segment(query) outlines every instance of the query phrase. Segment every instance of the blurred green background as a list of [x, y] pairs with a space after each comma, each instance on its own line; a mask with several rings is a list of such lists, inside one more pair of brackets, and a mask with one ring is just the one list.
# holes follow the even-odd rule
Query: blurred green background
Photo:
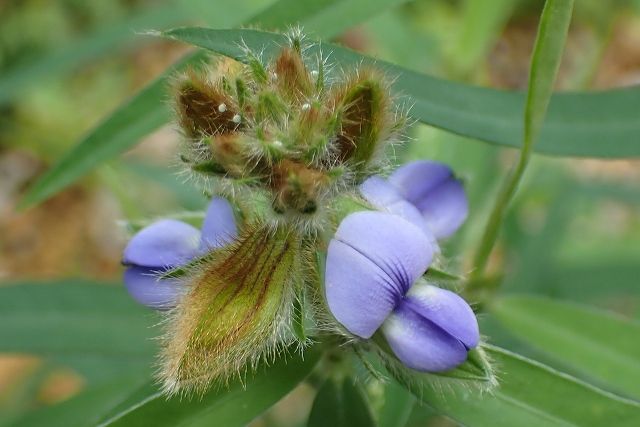
[[[75, 282], [104, 282], [105, 286], [120, 286], [119, 257], [127, 235], [120, 221], [139, 221], [173, 212], [202, 209], [207, 200], [178, 176], [175, 155], [179, 137], [172, 125], [161, 128], [117, 160], [107, 162], [76, 184], [35, 207], [22, 211], [16, 207], [28, 186], [101, 119], [190, 50], [183, 45], [143, 35], [144, 31], [196, 24], [222, 28], [232, 28], [272, 4], [271, 0], [107, 0], [0, 0], [0, 285], [41, 282], [54, 286], [73, 277]], [[536, 155], [509, 215], [490, 265], [491, 280], [503, 282], [504, 291], [523, 291], [592, 305], [640, 320], [640, 160], [606, 160], [547, 157]], [[347, 28], [334, 41], [411, 69], [456, 81], [507, 89], [526, 89], [528, 67], [542, 2], [530, 0], [422, 0], [386, 2], [395, 5], [373, 15], [364, 13], [361, 25]], [[576, 7], [558, 82], [560, 90], [604, 89], [640, 83], [640, 1], [579, 0]], [[430, 158], [448, 162], [466, 181], [472, 212], [463, 230], [443, 248], [453, 267], [464, 273], [495, 196], [497, 185], [515, 159], [515, 151], [473, 141], [419, 123], [409, 130], [410, 143], [397, 149], [398, 162], [419, 158]], [[34, 356], [2, 353], [0, 357], [0, 424], [10, 424], [25, 413], [66, 400], [84, 388], [111, 376], [111, 371], [94, 362], [66, 364], [63, 357], [43, 360]], [[304, 385], [253, 425], [297, 425], [306, 419], [312, 392]], [[517, 341], [487, 314], [482, 319], [484, 332], [493, 343], [505, 344], [557, 367], [559, 363]], [[449, 425], [417, 408], [413, 425]]]

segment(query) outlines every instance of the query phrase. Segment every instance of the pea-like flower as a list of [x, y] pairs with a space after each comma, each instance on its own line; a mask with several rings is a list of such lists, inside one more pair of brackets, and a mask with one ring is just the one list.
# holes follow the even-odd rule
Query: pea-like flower
[[450, 167], [444, 164], [433, 161], [422, 160], [412, 162], [400, 167], [386, 180], [378, 176], [374, 176], [365, 181], [360, 188], [361, 193], [370, 203], [379, 208], [401, 216], [423, 229], [427, 229], [438, 240], [451, 236], [464, 222], [468, 213], [468, 203], [462, 183], [454, 175]]
[[328, 305], [335, 318], [353, 335], [367, 340], [380, 328], [394, 353], [406, 366], [421, 371], [436, 372], [450, 370], [465, 361], [469, 350], [477, 346], [479, 342], [479, 331], [476, 318], [469, 305], [455, 293], [426, 283], [422, 278], [430, 264], [434, 253], [434, 248], [428, 236], [417, 226], [397, 215], [380, 212], [357, 212], [348, 216], [342, 221], [328, 247], [325, 290]]
[[124, 274], [124, 282], [129, 293], [138, 302], [150, 308], [165, 310], [175, 306], [183, 290], [181, 281], [177, 279], [159, 279], [158, 273], [183, 265], [210, 250], [221, 247], [236, 238], [237, 230], [232, 208], [228, 201], [222, 198], [216, 197], [210, 203], [205, 216], [201, 231], [184, 222], [172, 219], [165, 219], [155, 222], [139, 231], [129, 242], [124, 251], [122, 263], [128, 266]]

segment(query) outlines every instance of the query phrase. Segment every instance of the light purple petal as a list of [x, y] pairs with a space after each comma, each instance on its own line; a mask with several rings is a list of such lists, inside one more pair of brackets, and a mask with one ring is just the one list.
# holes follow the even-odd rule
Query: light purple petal
[[124, 272], [123, 279], [127, 290], [132, 297], [139, 303], [153, 309], [164, 310], [172, 308], [176, 305], [181, 293], [181, 284], [178, 280], [168, 279], [157, 279], [157, 273], [151, 269], [140, 267], [130, 267]]
[[429, 320], [455, 338], [462, 342], [467, 349], [472, 349], [478, 345], [480, 338], [478, 323], [476, 317], [468, 303], [456, 293], [427, 284], [418, 282], [408, 291], [405, 301], [414, 311], [424, 318]]
[[433, 233], [439, 239], [448, 237], [460, 227], [468, 215], [468, 202], [461, 182], [455, 178], [452, 171], [448, 166], [441, 163], [430, 161], [416, 161], [403, 166], [394, 172], [389, 178], [389, 182], [394, 185], [402, 196], [417, 207], [422, 214]]
[[376, 175], [367, 179], [360, 185], [359, 189], [363, 197], [370, 203], [376, 207], [383, 208], [389, 205], [397, 202], [403, 199], [398, 190], [385, 179]]
[[437, 188], [417, 206], [436, 238], [441, 239], [451, 236], [464, 222], [468, 214], [468, 203], [464, 189], [461, 182], [453, 179], [441, 185]]
[[387, 206], [384, 210], [395, 215], [398, 215], [410, 222], [422, 230], [425, 235], [429, 240], [434, 252], [440, 252], [440, 249], [437, 240], [430, 227], [422, 215], [414, 205], [405, 200], [401, 200]]
[[402, 196], [410, 202], [416, 205], [426, 197], [436, 188], [453, 177], [453, 172], [449, 166], [445, 164], [433, 161], [425, 160], [420, 160], [408, 163], [400, 167], [392, 173], [389, 178], [389, 182], [396, 187]]
[[399, 285], [382, 270], [371, 261], [353, 248], [339, 241], [331, 240], [328, 249], [325, 279], [325, 289], [328, 306], [335, 318], [348, 330], [355, 335], [364, 338], [370, 338], [391, 312], [399, 301]]
[[352, 333], [363, 338], [369, 338], [380, 326], [415, 280], [424, 273], [431, 261], [433, 250], [426, 236], [417, 227], [398, 216], [379, 212], [358, 212], [350, 215], [342, 221], [333, 240], [329, 244], [326, 267], [325, 284], [326, 297], [330, 310], [339, 322]]
[[200, 237], [200, 232], [194, 227], [183, 222], [171, 219], [164, 219], [156, 222], [140, 230], [129, 242], [124, 251], [123, 260], [124, 264], [156, 268], [173, 267], [187, 262], [197, 254]]
[[383, 324], [382, 330], [391, 348], [400, 361], [410, 368], [421, 371], [432, 372], [440, 372], [452, 369], [465, 361], [467, 356], [467, 350], [461, 342], [444, 331], [432, 322], [422, 317], [403, 301]]
[[237, 235], [237, 228], [232, 206], [226, 199], [219, 197], [214, 197], [209, 204], [201, 230], [202, 231], [200, 247], [201, 251], [219, 248], [233, 241]]

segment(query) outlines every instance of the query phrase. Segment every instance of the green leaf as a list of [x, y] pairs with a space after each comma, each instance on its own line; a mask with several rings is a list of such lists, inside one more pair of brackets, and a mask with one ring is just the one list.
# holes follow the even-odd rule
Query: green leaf
[[140, 389], [102, 418], [99, 426], [104, 427], [109, 426], [144, 427], [152, 425], [156, 427], [172, 427], [178, 425], [182, 427], [213, 426], [237, 427], [244, 426], [283, 397], [302, 381], [311, 371], [318, 362], [321, 352], [319, 347], [306, 349], [303, 357], [297, 354], [289, 358], [281, 357], [268, 367], [261, 366], [255, 375], [248, 374], [246, 378], [230, 381], [228, 385], [222, 385], [200, 397], [188, 399], [179, 396], [169, 399], [160, 393], [156, 387], [150, 383]]
[[100, 414], [105, 413], [122, 401], [124, 393], [141, 385], [145, 380], [138, 376], [119, 378], [97, 386], [90, 387], [70, 399], [59, 404], [33, 411], [11, 425], [14, 427], [94, 427], [100, 418]]
[[[129, 102], [116, 110], [88, 134], [30, 187], [20, 204], [20, 208], [27, 208], [45, 200], [82, 177], [95, 167], [132, 147], [144, 136], [170, 121], [171, 114], [166, 102], [169, 77], [179, 70], [204, 62], [207, 57], [203, 51], [188, 55], [130, 99]], [[331, 37], [348, 27], [380, 10], [370, 7], [361, 8], [364, 12], [344, 14], [355, 10], [358, 5], [362, 5], [363, 0], [337, 0], [329, 1], [313, 0], [311, 7], [300, 7], [303, 3], [298, 0], [280, 0], [245, 23], [254, 25], [261, 24], [276, 28], [282, 28], [297, 21], [305, 25], [308, 21], [312, 28], [316, 25], [315, 32], [322, 37]], [[220, 26], [233, 26], [241, 21], [227, 18], [225, 14], [218, 16]], [[399, 0], [375, 0], [379, 6], [390, 6], [399, 3]], [[319, 13], [327, 8], [327, 12]]]
[[491, 305], [491, 311], [509, 331], [522, 340], [545, 352], [570, 367], [578, 369], [588, 376], [639, 399], [640, 395], [640, 324], [631, 320], [616, 316], [610, 313], [571, 303], [530, 296], [510, 296], [501, 298]]
[[0, 352], [21, 352], [62, 358], [104, 356], [124, 361], [149, 363], [155, 351], [152, 327], [159, 318], [135, 303], [127, 294], [122, 286], [68, 281], [71, 283], [19, 284], [0, 287]]
[[378, 427], [404, 427], [407, 423], [415, 406], [416, 398], [408, 391], [395, 382], [391, 382], [385, 383], [384, 394], [384, 400], [382, 406], [378, 412], [377, 421]]
[[[523, 131], [523, 119], [524, 95], [519, 93], [472, 86], [436, 78], [407, 70], [401, 67], [371, 58], [329, 43], [318, 43], [311, 47], [310, 54], [321, 50], [326, 54], [331, 52], [331, 59], [343, 68], [363, 63], [372, 64], [387, 71], [389, 75], [396, 77], [394, 87], [397, 91], [409, 96], [414, 103], [411, 114], [420, 121], [456, 133], [492, 143], [513, 147], [520, 147]], [[589, 93], [561, 93], [553, 96], [536, 151], [554, 155], [617, 158], [615, 157], [632, 157], [640, 155], [640, 146], [635, 142], [640, 135], [640, 86], [631, 88]], [[237, 59], [242, 59], [243, 55], [238, 43], [243, 40], [249, 48], [258, 50], [265, 49], [265, 56], [273, 55], [285, 41], [282, 35], [254, 30], [220, 30], [201, 28], [179, 28], [163, 33], [168, 37], [195, 45]]]
[[334, 381], [330, 379], [326, 381], [320, 389], [315, 399], [312, 407], [307, 425], [309, 427], [323, 427], [327, 426], [338, 427], [362, 427], [375, 426], [369, 407], [362, 393], [353, 382], [352, 378], [344, 378], [339, 385]]
[[630, 427], [637, 426], [640, 419], [640, 405], [601, 390], [539, 363], [496, 347], [489, 347], [488, 352], [500, 372], [500, 386], [489, 394], [471, 393], [463, 387], [451, 387], [444, 390], [435, 390], [427, 384], [414, 391], [421, 397], [422, 402], [439, 412], [468, 427], [548, 427], [559, 426], [600, 427], [609, 425], [619, 427]]
[[141, 44], [144, 39], [135, 37], [133, 32], [182, 25], [198, 20], [212, 26], [227, 27], [226, 22], [240, 22], [255, 5], [256, 0], [218, 0], [214, 9], [204, 0], [169, 0], [164, 4], [147, 6], [136, 11], [131, 16], [117, 22], [106, 22], [91, 32], [83, 35], [65, 45], [21, 66], [13, 68], [0, 79], [0, 105], [17, 96], [31, 85], [67, 72], [85, 63], [115, 51]]
[[29, 190], [20, 203], [21, 207], [31, 206], [50, 197], [76, 180], [99, 163], [125, 151], [141, 138], [169, 121], [171, 116], [169, 108], [163, 100], [166, 94], [166, 79], [175, 71], [204, 58], [201, 53], [188, 56], [146, 87], [126, 104], [117, 110], [95, 129], [86, 136], [81, 143], [77, 145], [65, 154], [54, 167], [45, 172]]
[[542, 127], [552, 93], [564, 49], [573, 10], [573, 0], [547, 0], [542, 13], [531, 64], [525, 111], [524, 126], [524, 149], [532, 149]]

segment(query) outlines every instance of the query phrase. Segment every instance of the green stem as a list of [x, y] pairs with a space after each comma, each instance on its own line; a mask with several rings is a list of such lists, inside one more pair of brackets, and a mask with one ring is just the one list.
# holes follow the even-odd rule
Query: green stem
[[501, 188], [479, 244], [473, 262], [473, 268], [470, 278], [470, 288], [484, 274], [489, 257], [495, 245], [503, 221], [508, 207], [519, 186], [531, 156], [531, 144], [525, 142], [516, 166], [512, 170]]
[[472, 273], [466, 291], [473, 291], [483, 287], [481, 279], [484, 275], [489, 258], [497, 240], [500, 229], [510, 203], [518, 188], [529, 162], [532, 152], [534, 143], [540, 132], [550, 99], [565, 43], [573, 7], [573, 0], [547, 0], [543, 9], [531, 61], [530, 74], [524, 116], [524, 131], [522, 148], [517, 163], [508, 176], [499, 193], [474, 257]]

